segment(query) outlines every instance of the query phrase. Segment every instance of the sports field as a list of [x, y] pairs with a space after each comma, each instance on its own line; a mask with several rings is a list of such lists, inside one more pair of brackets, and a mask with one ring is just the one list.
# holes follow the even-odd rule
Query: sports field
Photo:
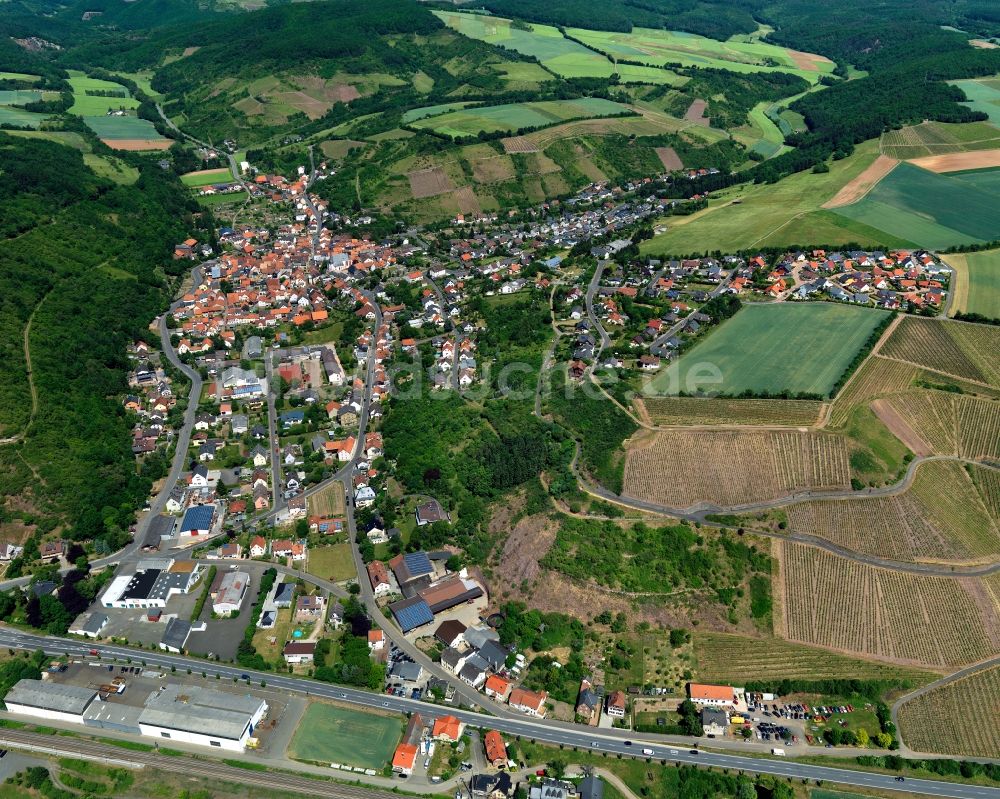
[[432, 130], [453, 137], [472, 136], [484, 131], [488, 133], [549, 126], [570, 120], [624, 114], [629, 111], [629, 107], [601, 98], [582, 98], [575, 100], [560, 100], [509, 104], [462, 109], [412, 122], [413, 127]]
[[1000, 320], [1000, 250], [990, 250], [973, 253], [948, 255], [946, 262], [956, 270], [956, 281], [952, 311], [957, 312], [974, 313]]
[[903, 162], [886, 176], [864, 197], [856, 203], [834, 209], [837, 214], [865, 224], [928, 248], [941, 249], [955, 245], [979, 243], [995, 239], [1000, 226], [1000, 170], [985, 170], [963, 173], [937, 174]]
[[332, 763], [379, 770], [387, 764], [402, 735], [402, 718], [394, 716], [382, 716], [316, 702], [309, 705], [299, 724], [286, 753], [294, 759], [328, 764]]
[[[73, 91], [74, 97], [74, 103], [68, 111], [73, 114], [86, 117], [104, 114], [109, 110], [124, 108], [129, 109], [136, 109], [139, 104], [138, 100], [132, 98], [127, 88], [123, 85], [112, 82], [79, 75], [74, 75], [67, 79]], [[87, 91], [96, 91], [113, 92], [117, 96], [95, 96], [87, 94]]]
[[745, 391], [777, 393], [784, 391], [828, 395], [886, 312], [832, 303], [778, 303], [749, 305], [725, 322], [653, 380], [648, 393], [652, 395], [700, 392], [737, 395]]
[[981, 111], [987, 114], [991, 122], [995, 124], [1000, 124], [1000, 77], [993, 77], [953, 81], [948, 81], [953, 85], [957, 86], [963, 90], [970, 102], [964, 103], [974, 110]]
[[181, 176], [181, 181], [186, 185], [193, 188], [198, 188], [215, 184], [228, 183], [232, 181], [232, 176], [228, 168], [221, 168], [217, 169], [199, 170]]
[[689, 33], [640, 28], [635, 28], [629, 33], [587, 30], [578, 28], [569, 28], [566, 33], [591, 47], [613, 57], [659, 66], [678, 63], [686, 67], [716, 68], [739, 72], [780, 71], [799, 75], [814, 84], [822, 74], [832, 72], [834, 64], [822, 56], [798, 52], [762, 42], [720, 41]]

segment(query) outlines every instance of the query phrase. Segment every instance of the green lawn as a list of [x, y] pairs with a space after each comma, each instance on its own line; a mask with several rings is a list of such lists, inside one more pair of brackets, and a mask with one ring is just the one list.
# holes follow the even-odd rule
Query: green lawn
[[946, 262], [956, 268], [958, 273], [955, 291], [955, 310], [978, 314], [1000, 320], [1000, 250], [991, 250], [961, 255], [947, 256]]
[[335, 763], [379, 770], [387, 764], [402, 736], [403, 723], [401, 717], [376, 715], [314, 702], [308, 707], [297, 728], [287, 751], [288, 755], [294, 759], [324, 763]]
[[199, 204], [209, 207], [214, 207], [222, 205], [228, 205], [241, 202], [247, 199], [248, 194], [244, 191], [238, 192], [199, 196], [196, 198]]
[[653, 395], [701, 391], [735, 395], [748, 390], [755, 393], [788, 391], [825, 395], [830, 392], [871, 333], [883, 319], [886, 312], [833, 303], [785, 303], [749, 305], [708, 335], [652, 381], [649, 389]]
[[327, 546], [318, 546], [310, 548], [307, 564], [307, 571], [311, 574], [335, 582], [339, 582], [357, 577], [357, 573], [352, 555], [351, 544], [343, 542]]
[[514, 131], [518, 129], [543, 127], [574, 119], [578, 119], [617, 115], [627, 112], [629, 107], [601, 98], [581, 98], [576, 100], [561, 100], [519, 103], [470, 108], [453, 111], [413, 122], [413, 127], [433, 130], [439, 133], [454, 137], [476, 135], [481, 132]]

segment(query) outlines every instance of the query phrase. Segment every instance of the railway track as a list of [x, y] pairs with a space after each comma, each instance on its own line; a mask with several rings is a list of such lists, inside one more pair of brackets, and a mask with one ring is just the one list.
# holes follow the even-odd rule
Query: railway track
[[399, 794], [319, 779], [297, 776], [287, 772], [259, 771], [231, 766], [219, 761], [205, 761], [192, 756], [163, 754], [156, 751], [149, 752], [124, 749], [114, 745], [62, 735], [51, 735], [20, 730], [6, 729], [0, 731], [0, 746], [21, 751], [60, 756], [70, 756], [116, 766], [148, 767], [171, 773], [237, 783], [276, 791], [299, 792], [304, 796], [334, 799], [393, 799]]

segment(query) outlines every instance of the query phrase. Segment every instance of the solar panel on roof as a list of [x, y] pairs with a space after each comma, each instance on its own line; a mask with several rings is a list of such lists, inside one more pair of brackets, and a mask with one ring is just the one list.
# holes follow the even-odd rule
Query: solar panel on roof
[[404, 562], [411, 575], [415, 577], [433, 572], [433, 567], [426, 552], [420, 551], [404, 554]]
[[391, 609], [404, 633], [433, 621], [433, 614], [425, 601], [420, 599], [414, 603], [408, 600], [395, 604]]

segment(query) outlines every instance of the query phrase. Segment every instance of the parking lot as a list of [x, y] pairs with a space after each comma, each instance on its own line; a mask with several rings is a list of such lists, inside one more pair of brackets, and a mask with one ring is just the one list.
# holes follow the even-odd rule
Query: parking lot
[[[237, 648], [251, 619], [251, 610], [256, 598], [265, 565], [239, 562], [239, 569], [250, 575], [250, 582], [238, 615], [230, 618], [213, 619], [212, 603], [210, 599], [206, 602], [199, 619], [207, 625], [203, 632], [192, 632], [186, 647], [190, 653], [200, 655], [214, 655], [223, 660], [231, 660], [235, 658]], [[219, 574], [232, 570], [231, 566], [237, 565], [220, 560], [216, 567]], [[196, 593], [200, 593], [201, 583]]]

